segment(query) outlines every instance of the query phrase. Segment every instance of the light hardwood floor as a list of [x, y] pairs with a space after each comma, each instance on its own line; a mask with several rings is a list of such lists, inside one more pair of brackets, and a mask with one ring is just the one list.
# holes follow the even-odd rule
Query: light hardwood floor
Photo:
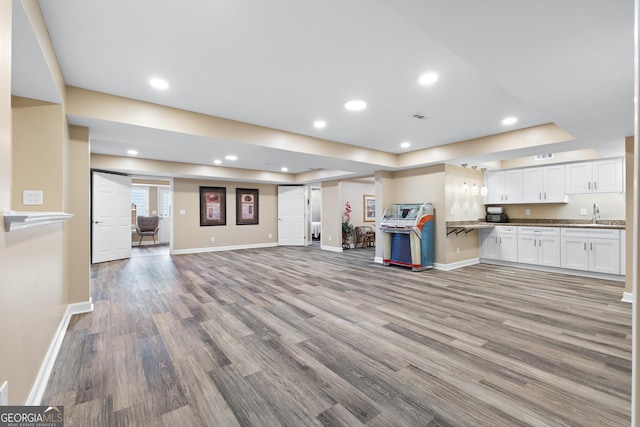
[[144, 256], [94, 266], [91, 272], [95, 312], [73, 316], [42, 403], [64, 405], [68, 426], [362, 426], [628, 426], [630, 422], [631, 350], [631, 305], [620, 302], [622, 283], [480, 264], [448, 272], [434, 270], [415, 272], [399, 267], [386, 267], [373, 263], [373, 247], [336, 253], [310, 248], [273, 248], [172, 256]]

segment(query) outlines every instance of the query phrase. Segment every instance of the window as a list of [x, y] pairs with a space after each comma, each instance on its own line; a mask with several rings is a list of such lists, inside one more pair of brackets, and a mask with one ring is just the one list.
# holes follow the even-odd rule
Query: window
[[136, 205], [137, 212], [137, 216], [149, 216], [149, 187], [144, 186], [132, 185], [132, 204]]

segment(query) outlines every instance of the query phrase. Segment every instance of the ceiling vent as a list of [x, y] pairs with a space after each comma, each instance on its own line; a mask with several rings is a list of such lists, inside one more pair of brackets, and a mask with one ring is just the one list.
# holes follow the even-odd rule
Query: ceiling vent
[[553, 153], [549, 153], [545, 154], [541, 154], [535, 155], [535, 160], [543, 160], [552, 159], [553, 157]]
[[427, 118], [424, 114], [420, 113], [416, 113], [412, 115], [412, 117], [418, 119], [422, 120], [426, 120]]

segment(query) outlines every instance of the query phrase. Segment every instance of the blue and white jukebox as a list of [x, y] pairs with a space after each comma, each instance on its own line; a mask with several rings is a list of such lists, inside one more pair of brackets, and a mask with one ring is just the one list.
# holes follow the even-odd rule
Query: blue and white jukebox
[[382, 248], [383, 264], [388, 265], [392, 264], [411, 267], [414, 272], [434, 267], [434, 211], [431, 203], [415, 204], [390, 204], [385, 211], [380, 226], [382, 232]]

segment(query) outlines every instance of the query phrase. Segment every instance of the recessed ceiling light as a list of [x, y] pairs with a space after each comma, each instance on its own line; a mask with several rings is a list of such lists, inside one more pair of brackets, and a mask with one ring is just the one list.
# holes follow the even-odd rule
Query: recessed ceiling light
[[154, 88], [160, 90], [165, 90], [169, 88], [169, 85], [167, 81], [163, 79], [159, 78], [152, 78], [149, 80], [149, 84]]
[[508, 117], [502, 120], [502, 122], [503, 125], [511, 125], [516, 123], [517, 122], [517, 118], [515, 117]]
[[345, 103], [345, 107], [347, 110], [354, 111], [359, 111], [365, 109], [367, 106], [366, 102], [362, 100], [352, 100]]
[[133, 156], [138, 155], [138, 151], [132, 149], [127, 151], [128, 154]]
[[281, 170], [283, 172], [287, 172], [288, 170], [288, 168], [286, 167], [282, 167]]
[[234, 155], [229, 155], [225, 156], [225, 159], [230, 161], [234, 161], [238, 159], [238, 157]]
[[221, 163], [223, 162], [219, 159], [215, 159], [214, 161], [213, 159], [213, 163], [217, 165], [223, 164]]
[[322, 120], [318, 120], [314, 122], [314, 127], [321, 129], [326, 127], [326, 122]]
[[411, 145], [411, 143], [407, 141], [400, 143], [401, 148], [409, 148]]
[[425, 86], [433, 84], [438, 80], [438, 76], [437, 74], [432, 72], [428, 72], [421, 75], [418, 80], [419, 84]]

